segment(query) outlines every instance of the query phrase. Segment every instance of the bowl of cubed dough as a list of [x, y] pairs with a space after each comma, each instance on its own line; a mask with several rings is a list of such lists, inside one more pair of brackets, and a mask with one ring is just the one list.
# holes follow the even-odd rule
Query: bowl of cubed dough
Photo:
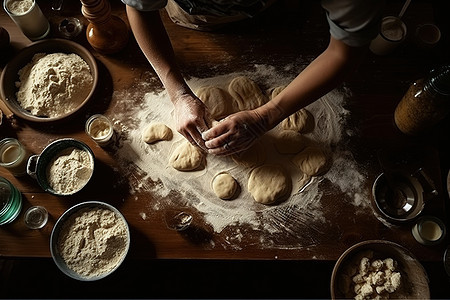
[[348, 249], [340, 256], [335, 265], [332, 273], [330, 290], [332, 299], [429, 299], [430, 295], [428, 277], [425, 270], [418, 260], [405, 248], [393, 242], [382, 240], [369, 240], [358, 243], [352, 246]]
[[94, 56], [83, 46], [73, 41], [61, 39], [48, 39], [35, 42], [20, 50], [5, 66], [0, 76], [0, 96], [14, 115], [26, 120], [36, 122], [53, 122], [68, 118], [80, 110], [93, 96], [98, 80], [98, 67]]

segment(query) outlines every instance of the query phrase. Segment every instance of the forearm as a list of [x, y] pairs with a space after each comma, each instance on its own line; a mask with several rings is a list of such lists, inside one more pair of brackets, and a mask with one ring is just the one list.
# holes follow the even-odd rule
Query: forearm
[[139, 11], [127, 5], [127, 13], [131, 28], [136, 40], [145, 56], [152, 66], [168, 92], [172, 101], [179, 98], [184, 94], [188, 94], [192, 93], [185, 81], [177, 65], [173, 49], [170, 41], [165, 29], [158, 11], [144, 12]]
[[312, 62], [276, 97], [263, 106], [257, 109], [257, 112], [264, 121], [268, 130], [274, 127], [285, 118], [300, 109], [310, 104], [334, 88], [343, 81], [343, 79], [357, 67], [364, 56], [367, 48], [352, 48], [332, 38], [327, 49]]

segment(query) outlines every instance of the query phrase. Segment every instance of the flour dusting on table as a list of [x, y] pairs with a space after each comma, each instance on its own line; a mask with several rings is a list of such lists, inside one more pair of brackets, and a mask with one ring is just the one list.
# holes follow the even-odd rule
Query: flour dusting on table
[[[351, 152], [345, 146], [343, 139], [348, 134], [343, 128], [349, 112], [343, 107], [350, 91], [335, 89], [307, 107], [315, 119], [315, 130], [305, 135], [332, 150], [333, 166], [324, 176], [314, 178], [308, 183], [302, 182], [302, 174], [291, 162], [292, 155], [280, 155], [273, 145], [273, 140], [280, 128], [275, 128], [262, 137], [261, 141], [267, 153], [266, 163], [276, 163], [282, 165], [291, 176], [293, 184], [292, 196], [285, 202], [272, 206], [267, 206], [255, 202], [247, 190], [247, 182], [250, 169], [236, 164], [230, 157], [207, 156], [205, 169], [192, 172], [180, 172], [169, 166], [168, 160], [174, 148], [182, 142], [184, 138], [176, 132], [173, 115], [173, 106], [165, 90], [146, 94], [140, 107], [131, 108], [122, 115], [116, 116], [116, 125], [122, 125], [122, 143], [117, 152], [119, 160], [125, 169], [133, 168], [143, 179], [130, 180], [132, 193], [148, 192], [157, 195], [158, 200], [148, 204], [147, 210], [140, 215], [144, 219], [153, 211], [163, 210], [174, 198], [183, 199], [173, 205], [192, 207], [202, 214], [205, 223], [216, 233], [228, 232], [222, 246], [240, 250], [240, 244], [246, 232], [259, 232], [256, 243], [260, 243], [262, 247], [295, 248], [312, 246], [320, 242], [312, 237], [321, 233], [329, 226], [323, 207], [337, 204], [323, 202], [322, 197], [331, 186], [334, 192], [346, 196], [341, 200], [349, 202], [355, 207], [365, 209], [370, 206], [368, 193], [363, 186], [366, 176], [355, 161]], [[225, 88], [233, 78], [244, 75], [254, 80], [264, 90], [288, 84], [295, 76], [288, 76], [271, 66], [256, 65], [254, 70], [217, 76], [210, 78], [192, 78], [187, 81], [194, 91], [202, 86], [211, 85]], [[210, 185], [212, 177], [223, 170], [232, 175], [240, 184], [241, 192], [237, 198], [230, 201], [219, 199], [214, 193]], [[174, 136], [171, 141], [164, 141], [149, 145], [142, 141], [141, 132], [150, 122], [163, 122], [173, 130]], [[298, 244], [294, 245], [286, 242], [283, 236], [294, 236], [298, 238]], [[125, 125], [125, 121], [131, 117], [136, 122], [131, 125]]]

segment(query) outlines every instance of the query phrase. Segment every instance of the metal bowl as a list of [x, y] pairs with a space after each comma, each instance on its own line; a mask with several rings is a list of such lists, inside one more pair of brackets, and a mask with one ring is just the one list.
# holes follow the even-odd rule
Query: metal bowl
[[[20, 50], [17, 54], [4, 68], [0, 78], [0, 95], [9, 109], [17, 116], [23, 119], [36, 122], [52, 122], [64, 119], [74, 114], [82, 108], [89, 100], [92, 96], [97, 85], [98, 79], [98, 69], [96, 61], [92, 54], [84, 47], [72, 41], [61, 39], [47, 39], [33, 43], [29, 46]], [[18, 71], [30, 62], [36, 53], [60, 53], [74, 53], [78, 55], [89, 65], [93, 79], [93, 85], [91, 90], [85, 99], [81, 102], [77, 108], [63, 115], [55, 117], [44, 117], [36, 116], [21, 107], [16, 98], [17, 88], [15, 83], [19, 80]]]
[[[118, 209], [111, 205], [103, 202], [93, 201], [88, 201], [73, 206], [64, 212], [59, 218], [55, 224], [51, 233], [50, 240], [50, 250], [52, 258], [59, 269], [68, 276], [74, 279], [82, 281], [95, 281], [106, 277], [118, 269], [125, 259], [129, 250], [130, 242], [130, 233], [128, 224], [125, 218]], [[70, 268], [68, 266], [62, 257], [59, 250], [58, 243], [61, 232], [67, 220], [74, 214], [84, 209], [95, 209], [98, 208], [107, 209], [114, 212], [118, 217], [126, 225], [127, 235], [126, 245], [124, 253], [118, 262], [110, 271], [97, 276], [86, 277], [81, 275]]]
[[[94, 171], [95, 157], [93, 151], [87, 145], [82, 142], [75, 139], [69, 138], [63, 138], [55, 141], [46, 146], [43, 151], [39, 154], [30, 156], [27, 165], [27, 172], [31, 177], [35, 178], [43, 190], [52, 194], [60, 196], [67, 196], [72, 195], [78, 192], [85, 187], [92, 177]], [[86, 151], [89, 155], [92, 163], [92, 172], [90, 177], [80, 189], [69, 193], [63, 194], [56, 191], [51, 187], [48, 181], [47, 172], [47, 167], [58, 154], [62, 151], [69, 148], [75, 148]]]
[[342, 291], [345, 284], [344, 278], [347, 270], [352, 267], [364, 251], [373, 251], [374, 258], [391, 258], [398, 263], [397, 268], [401, 275], [401, 284], [399, 288], [392, 296], [396, 298], [407, 299], [430, 299], [429, 281], [425, 270], [418, 260], [405, 248], [393, 242], [382, 240], [369, 240], [358, 243], [352, 246], [343, 253], [337, 261], [333, 269], [330, 285], [330, 290], [332, 299], [344, 299], [346, 294]]
[[405, 173], [399, 172], [391, 174], [391, 182], [388, 183], [385, 175], [383, 174], [379, 175], [376, 179], [373, 186], [372, 192], [374, 207], [377, 212], [381, 213], [382, 217], [389, 221], [396, 223], [411, 221], [421, 213], [425, 205], [424, 196], [423, 198], [424, 191], [422, 186], [418, 179]]

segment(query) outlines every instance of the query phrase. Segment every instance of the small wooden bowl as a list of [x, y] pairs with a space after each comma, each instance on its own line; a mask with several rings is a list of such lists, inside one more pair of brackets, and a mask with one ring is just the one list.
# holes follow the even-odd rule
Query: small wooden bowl
[[[38, 122], [52, 122], [64, 119], [78, 112], [89, 100], [92, 96], [97, 85], [98, 79], [98, 67], [95, 59], [89, 51], [81, 45], [69, 40], [59, 39], [48, 39], [33, 43], [29, 46], [20, 50], [17, 54], [4, 68], [0, 78], [0, 96], [7, 106], [16, 116], [29, 121]], [[19, 80], [18, 71], [31, 61], [33, 57], [36, 53], [74, 53], [78, 55], [89, 65], [93, 79], [93, 85], [90, 92], [77, 108], [63, 115], [55, 117], [44, 117], [36, 116], [21, 107], [16, 98], [17, 88], [15, 83]]]

